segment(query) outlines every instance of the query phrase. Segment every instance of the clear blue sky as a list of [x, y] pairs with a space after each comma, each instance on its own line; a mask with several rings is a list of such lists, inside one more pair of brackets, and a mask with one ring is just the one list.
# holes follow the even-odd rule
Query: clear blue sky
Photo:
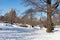
[[[0, 0], [0, 15], [4, 15], [5, 13], [9, 12], [11, 8], [15, 9], [18, 15], [21, 15], [19, 14], [25, 11], [29, 8], [31, 7], [25, 7], [22, 3], [21, 5], [22, 0]], [[52, 0], [52, 4], [53, 4], [55, 0]], [[45, 15], [45, 14], [44, 13], [44, 15]]]
[[22, 0], [0, 0], [0, 15], [4, 15], [5, 13], [9, 12], [9, 11], [12, 7], [14, 9], [19, 13], [23, 12], [29, 8], [30, 7], [25, 7], [22, 3], [21, 5]]

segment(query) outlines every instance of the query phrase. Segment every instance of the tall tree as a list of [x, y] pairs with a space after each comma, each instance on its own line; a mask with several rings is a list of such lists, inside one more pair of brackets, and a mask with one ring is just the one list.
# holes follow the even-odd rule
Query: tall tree
[[51, 4], [51, 0], [47, 0], [47, 24], [48, 28], [47, 26], [47, 32], [52, 32], [52, 19], [51, 16], [52, 18], [52, 13]]
[[50, 32], [52, 32], [53, 27], [52, 26], [52, 18], [51, 18], [53, 14], [54, 16], [54, 11], [55, 13], [58, 9], [56, 8], [59, 6], [60, 0], [55, 0], [54, 4], [52, 4], [52, 0], [25, 0], [23, 1], [27, 3], [28, 6], [29, 4], [34, 7], [31, 7], [35, 9], [34, 10], [38, 12], [43, 12], [47, 13], [47, 30], [45, 31]]
[[6, 14], [7, 21], [11, 23], [14, 23], [15, 21], [16, 15], [16, 11], [12, 9], [11, 9], [9, 13]]

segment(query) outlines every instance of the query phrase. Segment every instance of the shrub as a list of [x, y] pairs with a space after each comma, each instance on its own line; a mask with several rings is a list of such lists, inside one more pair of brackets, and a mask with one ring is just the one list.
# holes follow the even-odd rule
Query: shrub
[[29, 27], [25, 24], [21, 24], [23, 25], [19, 25], [22, 27]]

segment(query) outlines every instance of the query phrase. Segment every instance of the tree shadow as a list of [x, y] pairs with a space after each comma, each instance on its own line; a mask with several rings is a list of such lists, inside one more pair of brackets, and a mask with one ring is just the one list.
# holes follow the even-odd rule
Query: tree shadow
[[53, 30], [53, 32], [58, 32], [60, 30]]

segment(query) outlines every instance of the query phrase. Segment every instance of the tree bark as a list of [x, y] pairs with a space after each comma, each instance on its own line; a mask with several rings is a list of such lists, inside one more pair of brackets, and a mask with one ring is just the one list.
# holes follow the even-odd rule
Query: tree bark
[[52, 27], [53, 29], [52, 24], [52, 17], [51, 19], [52, 13], [51, 4], [51, 0], [47, 0], [47, 28], [46, 32], [52, 32]]

